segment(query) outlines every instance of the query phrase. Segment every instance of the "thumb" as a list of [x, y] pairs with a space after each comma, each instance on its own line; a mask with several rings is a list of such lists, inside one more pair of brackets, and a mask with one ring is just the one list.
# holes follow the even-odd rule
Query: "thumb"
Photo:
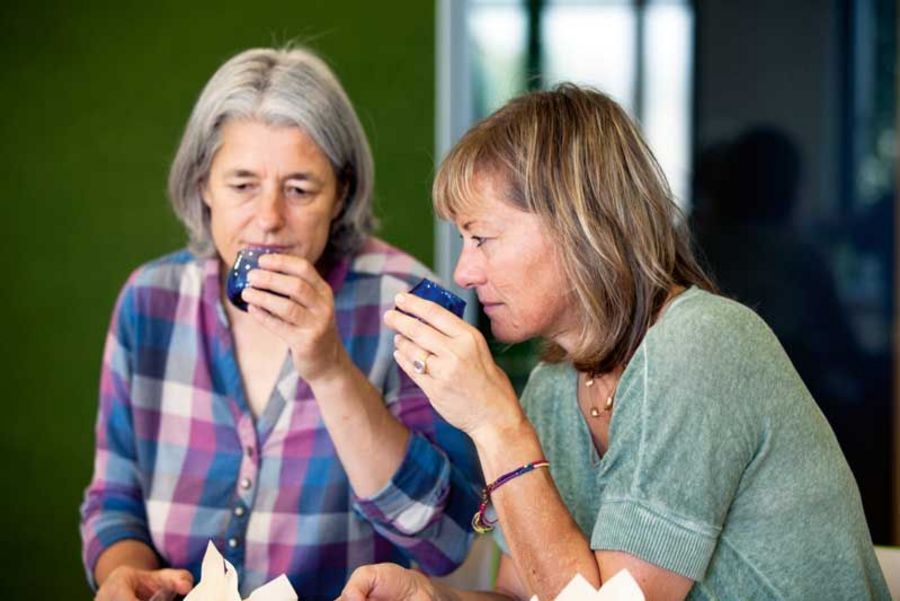
[[372, 566], [363, 566], [354, 570], [340, 595], [339, 601], [364, 601], [369, 598], [369, 595], [375, 587], [376, 573]]
[[367, 601], [369, 598], [364, 592], [352, 585], [348, 584], [342, 591], [339, 597], [334, 601]]
[[193, 588], [193, 576], [189, 571], [181, 569], [160, 569], [149, 573], [150, 583], [155, 590], [164, 589], [169, 589], [181, 595], [187, 594]]

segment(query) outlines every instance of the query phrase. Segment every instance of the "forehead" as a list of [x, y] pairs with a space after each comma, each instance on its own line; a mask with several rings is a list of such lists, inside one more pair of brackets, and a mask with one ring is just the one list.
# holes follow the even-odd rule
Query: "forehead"
[[456, 205], [453, 220], [462, 229], [467, 229], [466, 226], [475, 222], [502, 222], [504, 218], [522, 212], [506, 200], [507, 185], [502, 178], [490, 173], [477, 173], [467, 184]]
[[488, 235], [500, 233], [514, 237], [535, 238], [545, 238], [549, 233], [543, 221], [537, 214], [521, 209], [507, 200], [505, 195], [498, 193], [488, 185], [483, 188], [484, 193], [473, 196], [467, 204], [454, 217], [455, 225], [463, 232], [471, 232], [476, 235]]
[[220, 146], [215, 158], [225, 158], [239, 160], [301, 160], [326, 165], [328, 161], [324, 153], [305, 131], [299, 127], [288, 125], [272, 125], [256, 119], [241, 119], [227, 121], [221, 128], [220, 137]]

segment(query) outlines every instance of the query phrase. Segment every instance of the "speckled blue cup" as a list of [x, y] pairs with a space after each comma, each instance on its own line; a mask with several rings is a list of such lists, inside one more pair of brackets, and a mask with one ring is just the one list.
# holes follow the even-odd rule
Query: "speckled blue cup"
[[246, 312], [248, 309], [248, 304], [242, 299], [241, 295], [244, 289], [248, 286], [247, 275], [253, 269], [258, 267], [259, 257], [265, 254], [270, 254], [278, 252], [272, 249], [264, 248], [250, 247], [239, 250], [234, 264], [229, 272], [226, 284], [226, 294], [231, 303], [239, 309]]
[[410, 290], [411, 294], [415, 295], [427, 300], [434, 302], [462, 318], [465, 310], [466, 302], [461, 298], [432, 281], [426, 278], [424, 278]]

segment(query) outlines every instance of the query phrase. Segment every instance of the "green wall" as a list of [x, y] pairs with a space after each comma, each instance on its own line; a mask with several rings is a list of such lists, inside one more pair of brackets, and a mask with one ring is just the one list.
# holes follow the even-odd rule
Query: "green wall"
[[203, 84], [220, 63], [241, 49], [300, 40], [321, 52], [340, 75], [369, 135], [376, 159], [377, 212], [383, 220], [382, 237], [432, 263], [432, 212], [428, 201], [433, 155], [434, 55], [434, 3], [426, 0], [383, 3], [362, 0], [325, 2], [256, 0], [252, 2], [138, 2], [25, 3], [0, 9], [2, 66], [0, 73], [0, 170], [4, 184], [2, 304], [2, 369], [5, 402], [10, 418], [0, 438], [3, 486], [0, 502], [2, 530], [0, 591], [9, 599], [90, 599], [81, 571], [77, 510], [91, 471], [96, 395], [103, 338], [114, 299], [127, 274], [138, 264], [182, 246], [185, 237], [170, 211], [164, 193], [168, 165], [191, 107]]

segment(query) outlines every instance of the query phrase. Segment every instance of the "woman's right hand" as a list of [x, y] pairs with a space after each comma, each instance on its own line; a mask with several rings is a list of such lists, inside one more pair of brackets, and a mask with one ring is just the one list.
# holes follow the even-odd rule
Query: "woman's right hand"
[[147, 601], [157, 592], [164, 589], [169, 589], [180, 595], [186, 595], [193, 588], [193, 577], [189, 571], [178, 569], [166, 569], [150, 570], [140, 569], [129, 566], [119, 566], [110, 573], [99, 588], [95, 597], [95, 601]]
[[357, 568], [352, 574], [337, 601], [437, 601], [438, 598], [430, 581], [421, 573], [390, 563], [368, 565]]
[[435, 408], [450, 424], [467, 433], [478, 445], [478, 433], [520, 423], [525, 419], [514, 389], [505, 373], [495, 364], [483, 335], [475, 328], [438, 305], [410, 294], [399, 294], [396, 298], [397, 309], [386, 312], [384, 319], [386, 325], [397, 332], [395, 357], [399, 365], [425, 393]]

